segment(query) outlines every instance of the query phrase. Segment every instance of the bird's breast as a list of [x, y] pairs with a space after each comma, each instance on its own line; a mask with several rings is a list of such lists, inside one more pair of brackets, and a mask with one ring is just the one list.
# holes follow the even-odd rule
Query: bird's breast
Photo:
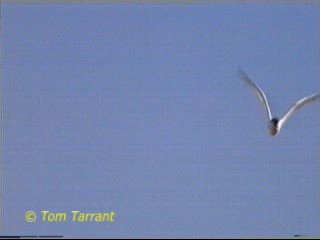
[[269, 124], [269, 129], [270, 135], [274, 136], [278, 133], [277, 124], [276, 124], [272, 121], [270, 121]]

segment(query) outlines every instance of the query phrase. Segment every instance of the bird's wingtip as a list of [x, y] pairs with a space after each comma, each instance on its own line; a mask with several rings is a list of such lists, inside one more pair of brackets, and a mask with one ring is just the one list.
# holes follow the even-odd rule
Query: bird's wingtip
[[237, 71], [238, 75], [239, 76], [242, 78], [246, 78], [247, 76], [242, 67], [239, 65], [238, 68], [238, 73]]

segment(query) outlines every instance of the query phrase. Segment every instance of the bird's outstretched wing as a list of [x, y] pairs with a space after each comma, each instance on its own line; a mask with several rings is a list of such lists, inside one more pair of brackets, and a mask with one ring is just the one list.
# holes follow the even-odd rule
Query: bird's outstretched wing
[[284, 115], [284, 117], [279, 120], [278, 126], [279, 130], [283, 127], [283, 125], [287, 122], [290, 117], [302, 107], [317, 100], [320, 100], [320, 93], [318, 93], [307, 97], [303, 98], [296, 102], [294, 106]]
[[271, 120], [272, 118], [272, 116], [268, 101], [265, 94], [258, 85], [255, 84], [240, 67], [239, 69], [239, 74], [242, 79], [253, 89], [256, 95], [257, 95], [259, 99], [262, 103], [263, 104], [268, 116], [268, 119]]

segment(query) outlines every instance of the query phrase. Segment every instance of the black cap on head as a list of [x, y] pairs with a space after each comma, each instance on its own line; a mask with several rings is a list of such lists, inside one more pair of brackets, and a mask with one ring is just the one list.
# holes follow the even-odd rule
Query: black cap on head
[[277, 125], [279, 121], [279, 119], [275, 118], [274, 118], [270, 121], [273, 122], [274, 125]]

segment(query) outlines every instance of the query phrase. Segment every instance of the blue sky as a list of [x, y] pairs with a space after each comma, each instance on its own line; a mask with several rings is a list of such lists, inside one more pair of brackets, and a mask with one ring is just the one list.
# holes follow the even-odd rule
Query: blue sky
[[[265, 113], [257, 99], [237, 75], [239, 65], [266, 92], [275, 115], [280, 117], [300, 98], [320, 91], [319, 4], [245, 4], [219, 3], [221, 4], [183, 5], [2, 5], [3, 103], [3, 152], [4, 198], [3, 235], [62, 235], [66, 237], [283, 237], [291, 237], [295, 235], [319, 236], [320, 214], [319, 162], [320, 150], [319, 102], [303, 109], [292, 118], [276, 138], [268, 134]], [[41, 222], [40, 212], [45, 210], [61, 213], [77, 210], [84, 212], [116, 212], [115, 223], [75, 223], [70, 221], [55, 223]], [[27, 223], [24, 216], [29, 210], [38, 213], [37, 223]]]

